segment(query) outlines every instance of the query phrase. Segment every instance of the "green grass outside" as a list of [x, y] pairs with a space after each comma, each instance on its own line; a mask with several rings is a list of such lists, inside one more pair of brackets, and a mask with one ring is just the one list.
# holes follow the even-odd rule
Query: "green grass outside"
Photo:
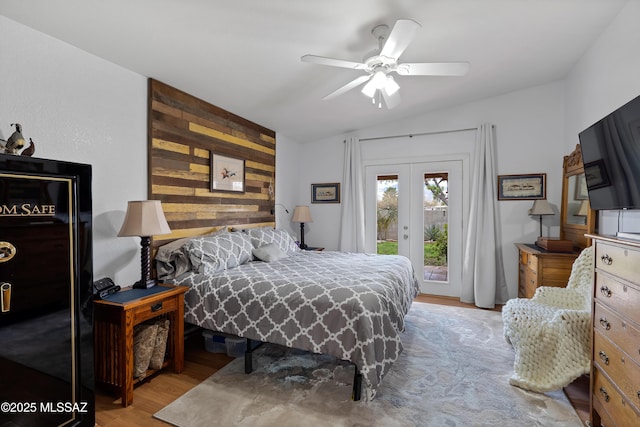
[[[447, 262], [446, 257], [441, 257], [436, 254], [434, 248], [434, 242], [424, 242], [424, 265], [435, 266], [446, 266]], [[397, 242], [393, 241], [379, 241], [377, 244], [377, 254], [398, 254], [398, 246]]]

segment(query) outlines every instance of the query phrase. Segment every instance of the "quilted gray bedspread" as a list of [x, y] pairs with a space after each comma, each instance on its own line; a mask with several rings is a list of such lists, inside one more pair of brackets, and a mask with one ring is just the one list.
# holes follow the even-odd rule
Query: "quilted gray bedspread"
[[271, 262], [253, 261], [211, 276], [189, 273], [179, 276], [174, 283], [191, 287], [185, 294], [185, 321], [213, 330], [318, 353], [329, 354], [354, 363], [363, 375], [363, 398], [372, 399], [380, 382], [402, 351], [400, 333], [404, 331], [404, 317], [418, 291], [418, 282], [409, 260], [402, 256], [347, 253], [326, 251], [322, 252], [302, 251], [283, 259]]

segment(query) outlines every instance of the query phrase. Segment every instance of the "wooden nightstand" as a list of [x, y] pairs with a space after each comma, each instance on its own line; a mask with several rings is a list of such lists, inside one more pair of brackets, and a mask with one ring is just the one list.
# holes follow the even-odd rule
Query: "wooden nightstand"
[[531, 298], [539, 286], [566, 287], [573, 263], [579, 254], [576, 252], [554, 252], [548, 251], [534, 245], [530, 245], [521, 243], [516, 243], [519, 253], [519, 278], [518, 297]]
[[[113, 296], [115, 300], [94, 300], [94, 359], [96, 384], [106, 386], [122, 398], [122, 406], [126, 407], [133, 402], [133, 387], [138, 381], [133, 377], [134, 363], [133, 344], [134, 326], [153, 318], [166, 318], [170, 320], [170, 327], [167, 342], [167, 355], [161, 369], [172, 366], [175, 373], [183, 372], [184, 364], [184, 294], [188, 288], [184, 286], [159, 285], [146, 290], [125, 288]], [[157, 371], [149, 370], [145, 378]]]

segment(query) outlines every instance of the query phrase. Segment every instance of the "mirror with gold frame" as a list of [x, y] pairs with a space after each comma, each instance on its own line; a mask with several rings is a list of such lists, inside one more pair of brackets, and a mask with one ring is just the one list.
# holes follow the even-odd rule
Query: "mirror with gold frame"
[[580, 145], [578, 143], [575, 150], [571, 154], [564, 156], [563, 167], [563, 184], [561, 210], [560, 239], [567, 240], [571, 240], [574, 244], [574, 248], [579, 250], [590, 245], [590, 240], [584, 234], [595, 232], [596, 218], [595, 211], [590, 208]]

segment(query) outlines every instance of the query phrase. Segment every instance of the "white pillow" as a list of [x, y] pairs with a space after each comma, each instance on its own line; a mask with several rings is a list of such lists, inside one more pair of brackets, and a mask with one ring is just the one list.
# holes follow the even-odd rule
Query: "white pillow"
[[268, 262], [275, 261], [279, 259], [288, 257], [288, 255], [281, 250], [277, 244], [271, 243], [252, 250], [253, 255], [258, 259], [262, 261]]
[[301, 251], [301, 250], [297, 245], [292, 237], [284, 230], [280, 230], [267, 227], [248, 229], [248, 233], [251, 237], [251, 242], [255, 248], [274, 243], [286, 254], [289, 255]]

